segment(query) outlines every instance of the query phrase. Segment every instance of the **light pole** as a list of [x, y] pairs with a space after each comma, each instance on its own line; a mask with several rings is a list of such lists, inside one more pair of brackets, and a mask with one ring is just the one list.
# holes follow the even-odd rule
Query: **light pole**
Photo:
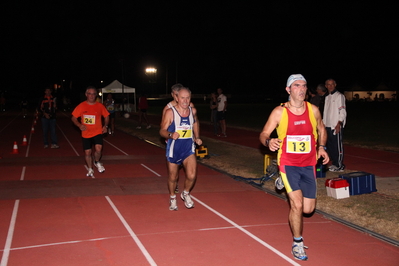
[[[156, 83], [156, 79], [157, 69], [153, 67], [149, 67], [145, 69], [145, 73], [149, 78], [150, 79], [149, 83]], [[153, 89], [153, 87], [151, 84], [151, 88]]]
[[122, 76], [122, 112], [124, 115], [124, 107], [125, 103], [124, 99], [125, 101], [124, 94], [124, 64], [123, 59], [124, 58], [120, 59], [121, 66]]
[[153, 67], [149, 67], [145, 69], [145, 73], [148, 75], [152, 75], [150, 74], [156, 75], [157, 71], [157, 69]]

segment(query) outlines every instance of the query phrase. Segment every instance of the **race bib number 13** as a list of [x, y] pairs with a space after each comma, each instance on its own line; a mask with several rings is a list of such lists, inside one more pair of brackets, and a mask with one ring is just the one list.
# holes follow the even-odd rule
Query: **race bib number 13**
[[286, 138], [287, 141], [286, 150], [287, 153], [300, 153], [298, 154], [305, 153], [310, 153], [311, 149], [311, 139], [310, 135], [287, 135]]
[[95, 115], [83, 115], [83, 123], [86, 124], [90, 125], [94, 125], [96, 121], [96, 119]]

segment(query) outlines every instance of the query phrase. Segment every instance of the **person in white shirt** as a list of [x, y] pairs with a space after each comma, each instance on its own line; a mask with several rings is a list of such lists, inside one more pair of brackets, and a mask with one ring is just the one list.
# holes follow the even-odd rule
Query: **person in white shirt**
[[226, 132], [226, 120], [225, 122], [226, 115], [227, 101], [227, 97], [223, 94], [223, 90], [220, 88], [218, 88], [217, 91], [218, 95], [217, 99], [218, 103], [217, 112], [217, 119], [220, 126], [221, 132], [222, 133], [217, 136], [226, 137], [227, 137]]
[[327, 140], [327, 150], [330, 158], [332, 162], [332, 164], [329, 168], [330, 171], [335, 172], [341, 172], [345, 169], [345, 165], [343, 163], [344, 154], [343, 143], [343, 133], [346, 122], [347, 113], [346, 108], [345, 96], [336, 89], [337, 84], [334, 79], [328, 79], [325, 83], [328, 93], [325, 98], [325, 104], [324, 108], [323, 121], [325, 125], [327, 132], [328, 139]]

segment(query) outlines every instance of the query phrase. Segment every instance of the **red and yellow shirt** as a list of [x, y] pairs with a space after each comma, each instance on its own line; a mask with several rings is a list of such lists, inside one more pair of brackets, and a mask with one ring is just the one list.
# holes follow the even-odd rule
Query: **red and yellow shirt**
[[305, 112], [300, 115], [294, 115], [286, 106], [284, 108], [280, 122], [277, 128], [276, 128], [278, 136], [282, 141], [278, 154], [278, 165], [301, 166], [299, 167], [308, 166], [312, 166], [316, 165], [317, 157], [316, 149], [317, 141], [317, 123], [310, 103], [305, 102]]

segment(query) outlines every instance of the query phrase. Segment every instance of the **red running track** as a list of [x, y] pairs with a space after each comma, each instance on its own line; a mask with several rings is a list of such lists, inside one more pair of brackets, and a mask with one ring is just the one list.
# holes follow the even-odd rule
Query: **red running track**
[[[356, 147], [349, 145], [344, 145], [344, 164], [346, 165], [346, 169], [350, 169], [352, 171], [361, 171], [371, 173], [379, 177], [399, 177], [399, 153]], [[259, 142], [259, 132], [244, 129], [228, 127], [227, 132], [228, 138], [214, 136], [213, 127], [208, 123], [201, 123], [201, 135], [211, 138], [236, 144], [261, 150], [263, 153], [270, 152]], [[155, 121], [156, 123], [160, 123], [160, 118], [157, 116], [151, 116], [151, 121]]]
[[[35, 126], [35, 133], [29, 134], [32, 120], [10, 115], [2, 115], [0, 150], [8, 146], [11, 153], [13, 141], [21, 141], [24, 134], [28, 135], [30, 146], [19, 146], [19, 154], [2, 153], [0, 183], [0, 221], [1, 265], [189, 265], [376, 265], [397, 265], [399, 258], [399, 248], [315, 214], [310, 218], [305, 218], [305, 244], [309, 246], [307, 262], [294, 261], [290, 253], [291, 237], [287, 223], [288, 207], [286, 202], [202, 165], [198, 165], [198, 180], [193, 192], [196, 205], [194, 209], [186, 209], [182, 201], [178, 202], [179, 210], [174, 212], [168, 210], [168, 198], [166, 186], [166, 170], [163, 150], [117, 130], [115, 137], [106, 137], [103, 162], [107, 170], [102, 174], [96, 173], [94, 178], [86, 178], [79, 134], [70, 122], [69, 117], [60, 115], [57, 130], [61, 149], [43, 149], [40, 123]], [[179, 186], [183, 187], [184, 175], [182, 171]]]

